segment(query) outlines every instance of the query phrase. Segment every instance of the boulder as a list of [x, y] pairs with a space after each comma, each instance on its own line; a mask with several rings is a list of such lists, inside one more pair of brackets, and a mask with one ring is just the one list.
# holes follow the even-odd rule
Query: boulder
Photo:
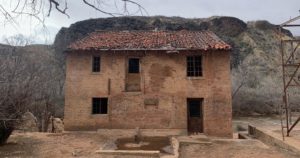
[[24, 113], [22, 117], [22, 121], [20, 123], [18, 127], [18, 129], [24, 130], [26, 132], [38, 132], [37, 118], [30, 112], [25, 112], [27, 113]]
[[51, 133], [62, 133], [64, 130], [64, 126], [63, 121], [59, 118], [55, 118], [51, 117], [49, 122], [48, 129], [47, 131]]

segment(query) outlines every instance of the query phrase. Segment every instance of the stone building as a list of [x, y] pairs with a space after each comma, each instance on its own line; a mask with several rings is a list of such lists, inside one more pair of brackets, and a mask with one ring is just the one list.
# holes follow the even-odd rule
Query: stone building
[[97, 31], [88, 35], [84, 38], [73, 43], [68, 47], [66, 63], [65, 118], [65, 130], [125, 129], [156, 129], [181, 132], [202, 133], [213, 136], [232, 137], [232, 116], [231, 93], [230, 62], [230, 46], [221, 40], [213, 33], [209, 31], [184, 31]]

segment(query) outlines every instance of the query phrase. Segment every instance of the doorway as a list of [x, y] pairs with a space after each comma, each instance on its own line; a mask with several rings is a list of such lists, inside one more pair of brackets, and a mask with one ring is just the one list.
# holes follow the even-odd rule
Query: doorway
[[133, 58], [128, 58], [127, 68], [126, 81], [126, 91], [129, 92], [134, 92], [141, 91], [141, 87], [140, 84], [141, 80], [140, 71], [140, 58], [135, 57]]
[[188, 128], [188, 132], [191, 133], [203, 133], [203, 99], [201, 98], [188, 98], [187, 101], [187, 106]]

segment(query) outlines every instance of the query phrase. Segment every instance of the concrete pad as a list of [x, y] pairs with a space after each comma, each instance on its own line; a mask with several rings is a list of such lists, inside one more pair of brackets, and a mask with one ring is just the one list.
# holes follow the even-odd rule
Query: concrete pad
[[280, 133], [277, 133], [272, 130], [265, 129], [260, 127], [257, 127], [253, 125], [249, 125], [249, 131], [251, 131], [251, 134], [257, 139], [269, 145], [270, 145], [284, 149], [298, 154], [300, 157], [300, 142], [296, 140], [291, 137], [286, 137], [284, 142]]
[[104, 155], [129, 155], [142, 156], [146, 156], [159, 157], [160, 152], [158, 151], [153, 151], [137, 150], [100, 150], [96, 151], [96, 153]]
[[[141, 135], [146, 136], [170, 136], [185, 135], [187, 134], [187, 130], [185, 129], [140, 129]], [[107, 135], [105, 134], [109, 133], [113, 135], [119, 135], [132, 136], [136, 133], [136, 129], [99, 129], [98, 128], [97, 133]]]

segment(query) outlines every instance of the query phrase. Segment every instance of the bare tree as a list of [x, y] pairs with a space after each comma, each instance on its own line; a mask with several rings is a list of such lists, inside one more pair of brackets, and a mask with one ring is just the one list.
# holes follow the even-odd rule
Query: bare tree
[[62, 103], [61, 106], [57, 106], [59, 99], [64, 98], [61, 94], [61, 88], [59, 84], [62, 82], [64, 73], [59, 69], [56, 59], [52, 52], [47, 51], [42, 49], [46, 46], [34, 47], [26, 46], [28, 47], [12, 47], [12, 52], [6, 52], [0, 55], [0, 122], [0, 144], [4, 143], [11, 133], [21, 121], [22, 115], [27, 111], [32, 112], [38, 119], [38, 123], [40, 131], [47, 131], [47, 127], [51, 116], [55, 115], [63, 109]]
[[[54, 10], [70, 18], [70, 14], [68, 11], [69, 7], [69, 3], [75, 3], [67, 0], [10, 0], [9, 5], [1, 4], [0, 2], [0, 12], [3, 16], [5, 21], [15, 23], [17, 24], [17, 18], [24, 16], [29, 16], [34, 18], [40, 22], [44, 24], [45, 17], [49, 17]], [[80, 0], [83, 6], [87, 6], [96, 11], [110, 16], [130, 15], [139, 13], [143, 15], [144, 14], [148, 14], [144, 7], [134, 0]], [[116, 11], [112, 11], [112, 9], [106, 6], [111, 6], [114, 5]], [[132, 12], [130, 8], [135, 8], [136, 10]]]
[[[33, 113], [37, 118], [40, 131], [46, 132], [50, 119], [50, 117], [54, 115], [61, 116], [63, 112], [63, 104], [59, 103], [63, 98], [64, 76], [64, 70], [61, 69], [56, 57], [54, 55], [53, 50], [47, 54], [42, 53], [34, 56], [35, 63], [38, 68], [39, 66], [38, 76], [38, 80], [37, 87], [35, 87], [36, 91], [36, 98], [37, 98], [30, 108]], [[47, 52], [45, 49], [41, 52]]]
[[21, 34], [18, 34], [16, 35], [4, 38], [4, 42], [9, 45], [12, 46], [26, 46], [32, 44], [34, 42], [31, 37], [27, 37]]
[[239, 71], [238, 75], [239, 74], [238, 78], [236, 75], [237, 80], [239, 80], [238, 85], [236, 82], [233, 87], [237, 87], [233, 90], [232, 95], [232, 99], [234, 99], [236, 95], [237, 95], [241, 88], [245, 86], [247, 82], [248, 76], [249, 78], [248, 74], [250, 72], [248, 72], [249, 70], [245, 67], [247, 66], [241, 65], [238, 70]]
[[20, 60], [15, 56], [9, 54], [5, 57], [0, 58], [0, 74], [2, 78], [0, 86], [0, 122], [0, 144], [3, 144], [15, 128], [16, 124], [26, 110], [26, 106], [30, 104], [33, 99], [33, 92], [30, 87], [34, 84], [34, 74], [27, 70], [28, 68], [27, 64], [25, 60]]

